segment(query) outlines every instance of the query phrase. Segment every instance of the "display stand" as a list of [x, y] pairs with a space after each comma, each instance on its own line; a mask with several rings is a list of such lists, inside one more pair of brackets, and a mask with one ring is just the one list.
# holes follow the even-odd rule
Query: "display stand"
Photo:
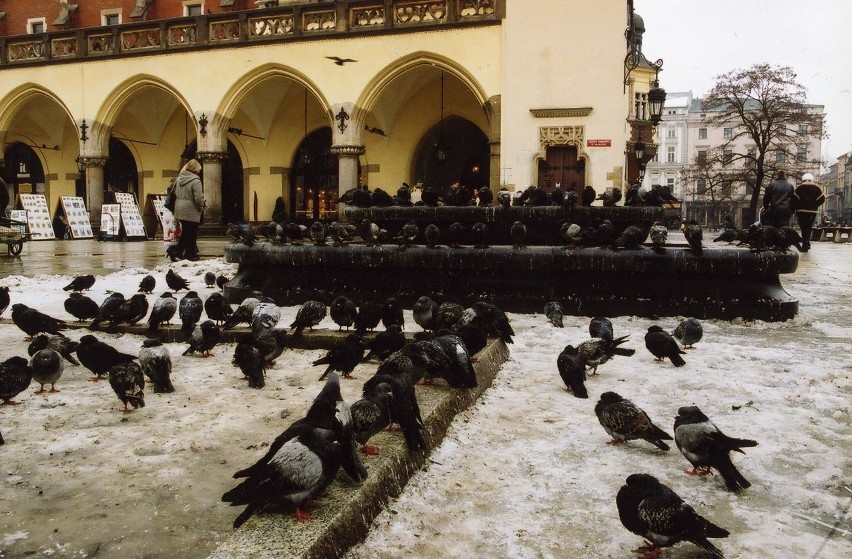
[[55, 240], [55, 235], [51, 218], [48, 208], [46, 197], [42, 194], [19, 194], [17, 198], [16, 208], [27, 211], [27, 222], [29, 226], [30, 236], [30, 240]]
[[114, 193], [115, 200], [120, 206], [120, 214], [121, 224], [124, 229], [124, 236], [129, 239], [136, 238], [141, 238], [146, 239], [147, 237], [143, 223], [141, 213], [134, 194], [121, 192]]
[[121, 204], [103, 204], [101, 209], [100, 230], [100, 240], [117, 240], [119, 237], [121, 222]]
[[71, 239], [81, 239], [94, 237], [92, 226], [90, 222], [89, 216], [83, 197], [69, 196], [61, 196], [58, 203], [55, 215], [59, 215], [61, 211], [66, 221], [68, 233]]

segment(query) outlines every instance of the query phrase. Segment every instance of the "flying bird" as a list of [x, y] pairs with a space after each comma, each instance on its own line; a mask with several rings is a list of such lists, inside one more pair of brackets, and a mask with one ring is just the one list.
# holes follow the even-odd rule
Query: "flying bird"
[[703, 336], [703, 327], [700, 321], [696, 318], [690, 318], [680, 322], [680, 324], [672, 331], [672, 336], [684, 346], [684, 350], [693, 348], [694, 344], [701, 340]]
[[685, 354], [671, 335], [660, 327], [656, 325], [652, 325], [645, 335], [645, 344], [650, 353], [655, 356], [657, 361], [662, 361], [668, 357], [676, 367], [681, 367], [686, 364], [681, 355]]
[[50, 384], [52, 389], [48, 392], [59, 392], [55, 388], [55, 384], [63, 374], [64, 366], [61, 355], [56, 351], [50, 348], [46, 348], [37, 351], [32, 357], [30, 361], [30, 367], [32, 370], [32, 379], [36, 382], [40, 384], [40, 389], [34, 393], [39, 394], [44, 392], [44, 384]]
[[148, 321], [149, 325], [148, 332], [157, 332], [161, 323], [168, 323], [177, 311], [178, 305], [178, 301], [170, 292], [166, 291], [155, 301]]
[[88, 290], [95, 284], [95, 276], [90, 274], [75, 277], [70, 283], [63, 288], [64, 291], [81, 291]]
[[584, 383], [586, 379], [586, 364], [579, 355], [576, 348], [571, 345], [567, 345], [560, 354], [557, 359], [557, 368], [561, 378], [565, 385], [567, 390], [571, 392], [576, 398], [588, 398], [588, 393]]
[[182, 289], [189, 290], [189, 285], [187, 281], [178, 274], [171, 269], [168, 269], [166, 276], [166, 282], [169, 288], [175, 293]]
[[660, 547], [670, 547], [682, 541], [690, 541], [716, 558], [723, 559], [723, 553], [707, 538], [725, 538], [730, 534], [727, 530], [716, 525], [701, 516], [672, 490], [648, 474], [632, 474], [626, 478], [626, 483], [617, 493], [616, 502], [621, 522], [631, 532], [645, 538], [651, 544], [639, 550], [648, 552], [645, 557], [658, 557]]
[[153, 339], [145, 339], [139, 353], [139, 361], [144, 374], [154, 386], [154, 393], [170, 393], [175, 391], [171, 381], [172, 364], [170, 354], [168, 350], [159, 340]]
[[357, 62], [357, 60], [349, 58], [342, 58], [335, 56], [326, 56], [327, 59], [334, 61], [335, 65], [342, 66], [347, 63], [352, 62]]
[[112, 366], [108, 372], [109, 383], [115, 393], [124, 405], [123, 413], [127, 413], [132, 412], [127, 408], [131, 405], [134, 410], [145, 406], [144, 397], [144, 390], [145, 382], [142, 367], [134, 361], [119, 363]]
[[673, 440], [672, 436], [668, 434], [654, 424], [646, 413], [632, 402], [614, 392], [608, 391], [603, 393], [595, 407], [595, 413], [600, 423], [613, 440], [608, 443], [614, 445], [637, 439], [642, 439], [665, 451], [671, 449], [663, 440]]
[[753, 440], [732, 438], [726, 435], [696, 406], [680, 407], [674, 423], [675, 442], [680, 451], [694, 468], [685, 472], [692, 475], [706, 475], [713, 469], [719, 471], [728, 489], [735, 492], [747, 488], [751, 485], [732, 463], [730, 456], [731, 451], [743, 452], [741, 448], [758, 446], [757, 442]]

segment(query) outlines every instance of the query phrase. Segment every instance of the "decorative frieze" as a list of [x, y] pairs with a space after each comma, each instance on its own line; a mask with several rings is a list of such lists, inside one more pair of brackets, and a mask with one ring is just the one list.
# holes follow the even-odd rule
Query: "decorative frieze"
[[465, 18], [492, 15], [496, 14], [495, 0], [459, 0], [459, 18]]
[[331, 153], [339, 157], [356, 157], [362, 155], [366, 152], [365, 146], [357, 145], [336, 145], [331, 147]]
[[9, 62], [25, 60], [32, 60], [43, 59], [45, 54], [45, 46], [43, 41], [23, 41], [22, 42], [10, 43], [7, 46], [7, 54]]
[[182, 24], [168, 27], [167, 31], [168, 43], [171, 46], [184, 46], [195, 45], [197, 42], [197, 32], [195, 24]]
[[153, 28], [125, 31], [120, 34], [120, 43], [122, 51], [131, 51], [155, 49], [161, 47], [161, 31], [159, 27]]
[[337, 22], [336, 13], [333, 9], [328, 11], [306, 12], [302, 12], [302, 28], [304, 32], [313, 32], [332, 31], [336, 30]]
[[292, 13], [284, 14], [249, 18], [247, 21], [249, 38], [292, 35], [294, 32], [294, 17]]
[[108, 158], [104, 157], [80, 156], [77, 160], [80, 165], [85, 168], [98, 168], [104, 166]]
[[350, 27], [354, 29], [363, 28], [367, 28], [384, 26], [385, 22], [385, 10], [383, 5], [372, 6], [354, 7], [350, 13]]
[[394, 15], [396, 23], [406, 24], [432, 22], [446, 22], [448, 13], [446, 0], [432, 1], [425, 1], [405, 3], [401, 3], [394, 5]]
[[89, 54], [104, 54], [113, 52], [114, 46], [114, 37], [112, 33], [103, 33], [99, 34], [92, 34], [87, 37], [87, 49]]
[[548, 108], [530, 109], [530, 111], [534, 117], [539, 118], [574, 117], [584, 117], [589, 115], [593, 109], [592, 107], [573, 107], [571, 108]]
[[239, 40], [240, 36], [240, 24], [239, 19], [232, 19], [234, 20], [218, 21], [211, 22], [209, 26], [209, 42], [222, 42]]
[[227, 152], [206, 152], [198, 151], [196, 154], [196, 158], [203, 163], [214, 162], [218, 162], [220, 163], [227, 160], [228, 156]]
[[68, 37], [56, 38], [51, 40], [51, 56], [54, 58], [60, 58], [76, 56], [77, 52], [77, 43], [76, 38], [72, 36], [73, 37]]

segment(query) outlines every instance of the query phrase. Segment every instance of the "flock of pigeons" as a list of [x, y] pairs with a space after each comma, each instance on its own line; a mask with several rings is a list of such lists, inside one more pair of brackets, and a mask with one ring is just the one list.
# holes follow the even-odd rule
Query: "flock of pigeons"
[[[643, 440], [663, 451], [671, 450], [666, 441], [673, 441], [692, 467], [686, 474], [704, 476], [718, 470], [728, 490], [738, 493], [751, 485], [731, 462], [730, 453], [758, 445], [757, 441], [728, 437], [696, 406], [679, 407], [674, 422], [674, 437], [653, 423], [648, 414], [632, 401], [612, 391], [604, 391], [594, 409], [599, 422], [612, 439], [608, 444], [619, 444], [633, 440]], [[641, 548], [647, 558], [658, 557], [661, 548], [683, 541], [692, 542], [715, 557], [723, 557], [722, 552], [707, 538], [725, 538], [730, 532], [702, 517], [673, 491], [650, 474], [638, 473], [627, 477], [626, 484], [618, 491], [616, 502], [621, 522], [630, 531], [645, 538], [648, 543]], [[557, 358], [557, 369], [568, 390], [577, 398], [589, 398], [586, 386], [587, 372], [596, 376], [598, 367], [616, 356], [631, 356], [636, 350], [620, 347], [629, 336], [615, 337], [611, 322], [604, 317], [595, 317], [589, 322], [590, 339], [575, 346], [567, 345]], [[679, 323], [671, 333], [656, 325], [650, 326], [644, 338], [646, 348], [659, 362], [667, 358], [678, 368], [687, 365], [681, 356], [703, 338], [703, 328], [699, 320], [691, 317]], [[563, 314], [559, 302], [548, 302], [544, 309], [545, 316], [555, 327], [563, 327]]]

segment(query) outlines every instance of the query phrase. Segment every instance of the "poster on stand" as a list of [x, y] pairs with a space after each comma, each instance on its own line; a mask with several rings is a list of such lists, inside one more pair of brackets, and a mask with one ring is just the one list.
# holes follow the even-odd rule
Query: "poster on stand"
[[100, 231], [102, 238], [111, 238], [118, 237], [120, 231], [121, 219], [121, 204], [102, 204]]
[[130, 193], [115, 192], [115, 199], [121, 208], [121, 220], [124, 227], [125, 236], [129, 238], [134, 237], [140, 237], [147, 238], [144, 227], [141, 213], [134, 194]]
[[83, 198], [74, 196], [60, 196], [59, 207], [64, 215], [67, 225], [69, 234], [71, 239], [76, 239], [91, 238], [94, 236], [88, 213]]
[[46, 197], [42, 194], [19, 194], [16, 208], [26, 210], [31, 240], [50, 240], [55, 239], [55, 235], [47, 203]]

